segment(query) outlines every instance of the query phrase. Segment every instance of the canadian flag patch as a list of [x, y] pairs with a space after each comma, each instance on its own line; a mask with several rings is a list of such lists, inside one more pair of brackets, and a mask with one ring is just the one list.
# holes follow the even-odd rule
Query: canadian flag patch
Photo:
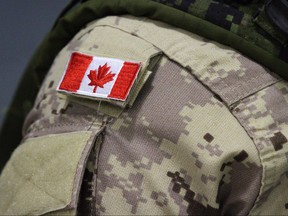
[[125, 101], [136, 79], [141, 67], [141, 63], [139, 62], [124, 61], [119, 59], [102, 57], [92, 56], [77, 52], [73, 52], [62, 79], [59, 84], [57, 90], [61, 92], [86, 96], [97, 98], [104, 98]]

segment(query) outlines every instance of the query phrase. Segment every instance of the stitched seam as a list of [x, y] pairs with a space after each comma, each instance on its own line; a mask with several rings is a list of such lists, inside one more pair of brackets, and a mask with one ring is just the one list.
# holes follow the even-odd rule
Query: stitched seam
[[[82, 186], [83, 178], [87, 161], [93, 147], [96, 143], [97, 137], [102, 133], [105, 128], [107, 121], [106, 119], [105, 121], [105, 117], [103, 117], [102, 124], [96, 123], [95, 125], [95, 121], [97, 120], [98, 115], [98, 111], [96, 111], [96, 115], [94, 119], [91, 123], [87, 131], [92, 131], [92, 133], [89, 139], [86, 143], [86, 145], [81, 154], [80, 160], [78, 162], [75, 175], [74, 177], [73, 184], [72, 192], [71, 201], [69, 205], [70, 206], [72, 207], [73, 201], [77, 206], [79, 199], [79, 194], [81, 190]], [[86, 153], [85, 151], [90, 141], [91, 141], [91, 145], [88, 147], [90, 148]], [[99, 126], [100, 124], [100, 127], [96, 129], [97, 133], [93, 127], [94, 126]], [[83, 160], [83, 166], [79, 166], [82, 162]], [[78, 179], [80, 184], [78, 185], [77, 183]], [[95, 181], [97, 181], [97, 177], [96, 175]], [[84, 158], [84, 156], [85, 152], [86, 154]]]
[[[238, 116], [233, 113], [234, 105], [237, 105], [241, 100], [234, 103], [233, 106], [231, 104], [231, 112], [238, 121], [239, 123], [244, 129], [252, 140], [255, 146], [259, 156], [262, 168], [261, 185], [257, 196], [248, 214], [248, 216], [253, 209], [254, 211], [254, 209], [259, 198], [263, 193], [263, 189], [268, 185], [266, 184], [265, 183], [265, 179], [267, 179], [267, 172], [268, 168], [267, 167], [263, 161], [262, 152], [257, 148], [255, 138], [257, 139], [257, 137], [255, 137], [251, 134], [248, 132], [252, 129], [250, 127], [241, 116]], [[284, 80], [281, 79], [252, 94], [246, 97], [247, 98], [252, 96], [263, 90], [264, 90], [270, 87], [271, 86], [275, 85], [280, 82]], [[276, 170], [277, 169], [274, 169], [272, 170], [273, 174], [271, 175], [275, 176]], [[273, 165], [274, 163], [276, 168], [277, 166], [277, 161], [273, 160]]]
[[[257, 148], [256, 143], [254, 138], [249, 132], [250, 129], [248, 125], [246, 124], [245, 123], [243, 119], [242, 121], [242, 118], [237, 116], [233, 113], [233, 109], [230, 110], [231, 113], [245, 131], [247, 134], [251, 139], [254, 144], [254, 146], [258, 154], [258, 158], [259, 158], [262, 170], [261, 174], [261, 178], [260, 182], [261, 186], [260, 185], [259, 190], [258, 192], [256, 197], [255, 195], [255, 199], [247, 215], [250, 215], [250, 213], [254, 207], [259, 197], [263, 187], [264, 186], [263, 181], [265, 174], [265, 170], [266, 170], [262, 159], [260, 150]], [[233, 108], [232, 106], [231, 108]]]
[[[201, 75], [191, 72], [189, 73], [197, 77], [199, 81], [203, 84], [205, 84], [210, 91], [220, 96], [219, 93], [223, 92], [223, 90], [228, 88], [231, 93], [231, 91], [235, 94], [237, 95], [236, 96], [229, 100], [234, 102], [230, 103], [233, 104], [240, 100], [241, 100], [246, 97], [248, 97], [246, 92], [246, 95], [240, 94], [237, 91], [233, 90], [242, 86], [240, 84], [235, 86], [235, 88], [231, 90], [229, 87], [229, 85], [221, 79], [219, 82], [223, 84], [224, 88], [223, 88], [219, 91], [217, 91], [213, 89], [213, 85], [214, 83], [212, 81], [212, 85], [208, 85], [206, 82], [201, 79]], [[249, 93], [249, 95], [251, 95], [282, 80], [281, 78], [275, 78], [279, 80], [277, 80], [268, 82], [264, 84], [257, 87], [253, 87], [252, 89]], [[133, 32], [134, 31], [129, 31], [124, 28], [126, 27], [120, 26], [113, 26], [110, 24], [95, 24], [95, 28], [99, 27], [104, 26], [120, 30], [128, 34], [132, 34]], [[167, 50], [164, 50], [158, 47], [157, 44], [153, 43], [150, 41], [138, 35], [131, 35], [134, 36], [145, 41], [150, 44], [159, 49], [169, 58], [171, 58], [171, 55], [167, 54]], [[253, 78], [247, 82], [249, 83], [260, 78], [265, 76], [264, 74]], [[179, 62], [175, 57], [176, 56], [173, 56], [173, 60], [183, 67], [185, 68], [185, 67], [184, 63]], [[143, 25], [142, 21], [138, 21]], [[230, 101], [225, 101], [225, 103], [229, 102]], [[147, 18], [143, 20], [148, 20]], [[266, 73], [270, 74], [269, 72]], [[222, 95], [225, 96], [225, 95], [226, 94]], [[205, 70], [207, 69], [202, 69]]]

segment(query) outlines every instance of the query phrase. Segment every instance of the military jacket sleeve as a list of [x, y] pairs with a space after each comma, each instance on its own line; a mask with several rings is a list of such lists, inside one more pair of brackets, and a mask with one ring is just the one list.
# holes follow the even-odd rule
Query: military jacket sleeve
[[[110, 16], [91, 22], [84, 28], [62, 49], [54, 60], [37, 96], [35, 103], [24, 123], [24, 137], [21, 144], [15, 151], [1, 174], [0, 183], [0, 215], [39, 215], [43, 214], [84, 215], [267, 215], [286, 215], [288, 210], [287, 189], [287, 143], [288, 131], [287, 124], [288, 84], [266, 68], [254, 62], [231, 48], [161, 22], [142, 17], [135, 17], [127, 16]], [[72, 52], [85, 53], [89, 55], [141, 61], [143, 66], [128, 99], [127, 103], [122, 104], [109, 99], [103, 100], [80, 97], [76, 95], [67, 95], [57, 92], [57, 88], [67, 67]]]

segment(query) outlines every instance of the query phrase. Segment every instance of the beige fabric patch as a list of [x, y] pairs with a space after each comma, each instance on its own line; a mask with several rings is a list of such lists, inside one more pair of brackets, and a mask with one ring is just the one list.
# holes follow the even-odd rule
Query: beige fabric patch
[[60, 209], [69, 208], [75, 208], [77, 192], [74, 195], [75, 186], [79, 184], [78, 171], [81, 161], [83, 153], [87, 154], [88, 145], [92, 132], [82, 131], [62, 134], [50, 135], [28, 139], [16, 149], [2, 173], [0, 181], [0, 215], [37, 215], [46, 213]]
[[[126, 106], [132, 106], [133, 102], [150, 75], [152, 70], [151, 66], [160, 59], [156, 57], [162, 52], [150, 43], [138, 37], [134, 36], [129, 33], [107, 26], [101, 26], [91, 29], [87, 27], [84, 31], [80, 31], [64, 49], [59, 54], [51, 68], [52, 73], [51, 78], [58, 84], [61, 80], [63, 71], [66, 71], [66, 66], [63, 62], [67, 63], [67, 60], [70, 58], [71, 52], [78, 52], [93, 56], [100, 56], [104, 58], [120, 59], [135, 62], [141, 62], [141, 68], [129, 93], [129, 94], [125, 100], [112, 100], [108, 98], [102, 97], [93, 100], [85, 98], [75, 97], [75, 94], [71, 97], [73, 101], [89, 107], [107, 114], [106, 107], [109, 107], [108, 115], [117, 116], [121, 113]], [[98, 88], [99, 91], [104, 89]], [[122, 110], [118, 110], [120, 106]], [[77, 43], [77, 46], [72, 45]], [[101, 103], [97, 102], [101, 101]]]

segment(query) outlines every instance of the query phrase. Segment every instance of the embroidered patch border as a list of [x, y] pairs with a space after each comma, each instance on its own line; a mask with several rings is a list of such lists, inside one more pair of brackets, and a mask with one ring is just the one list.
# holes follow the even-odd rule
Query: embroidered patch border
[[133, 85], [140, 71], [142, 65], [141, 62], [125, 61], [120, 59], [103, 57], [89, 55], [78, 52], [73, 52], [68, 63], [63, 76], [57, 88], [57, 91], [80, 96], [87, 96], [91, 98], [98, 98], [124, 101], [126, 100]]

